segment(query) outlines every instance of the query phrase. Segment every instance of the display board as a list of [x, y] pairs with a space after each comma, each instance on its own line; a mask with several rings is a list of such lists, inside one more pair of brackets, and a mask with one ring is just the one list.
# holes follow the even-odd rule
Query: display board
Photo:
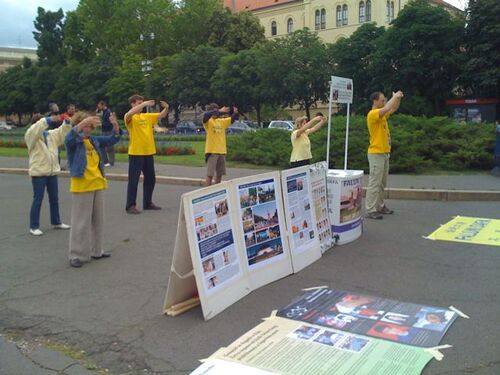
[[327, 176], [328, 205], [330, 217], [332, 232], [339, 237], [338, 244], [341, 245], [352, 241], [360, 237], [362, 233], [362, 222], [363, 192], [362, 185], [363, 171], [351, 170], [329, 170]]
[[317, 222], [314, 207], [309, 166], [304, 166], [282, 171], [281, 176], [283, 189], [284, 209], [286, 220], [293, 270], [297, 272], [321, 258], [321, 249], [316, 226]]
[[[192, 278], [188, 277], [189, 284], [184, 287], [180, 284], [186, 283], [185, 275], [190, 261], [196, 284], [197, 293], [200, 299], [204, 318], [209, 319], [250, 292], [250, 286], [241, 255], [238, 249], [236, 240], [237, 234], [235, 217], [231, 199], [231, 184], [226, 182], [182, 195], [182, 206], [176, 242], [180, 246], [175, 246], [172, 270], [166, 297], [165, 309], [179, 302], [189, 294], [193, 294]], [[179, 264], [183, 266], [184, 275], [178, 275], [177, 268]], [[187, 238], [185, 245], [178, 242]], [[180, 293], [178, 287], [182, 291], [187, 291]]]
[[374, 337], [400, 343], [421, 347], [434, 347], [438, 345], [448, 329], [458, 317], [457, 312], [444, 308], [421, 305], [354, 293], [325, 288], [308, 292], [284, 308], [279, 310], [277, 315], [286, 318], [306, 322], [357, 334]]
[[313, 208], [316, 218], [316, 226], [321, 252], [323, 253], [335, 245], [335, 240], [332, 234], [330, 219], [328, 208], [327, 183], [327, 163], [323, 161], [314, 164], [310, 166], [310, 176], [312, 196]]
[[251, 290], [255, 289], [293, 273], [292, 267], [283, 208], [282, 188], [278, 171], [232, 180], [233, 186], [234, 202], [238, 203], [237, 218], [239, 229], [242, 234], [239, 238], [239, 248], [244, 250], [243, 262], [248, 274]]
[[440, 240], [496, 246], [500, 246], [500, 220], [496, 219], [468, 217], [458, 216], [442, 226], [427, 237], [426, 238], [433, 240]]
[[347, 78], [335, 76], [331, 76], [331, 82], [332, 92], [331, 101], [334, 103], [352, 104], [353, 96], [353, 81], [351, 78]]
[[[315, 325], [302, 323], [295, 321], [278, 317], [273, 317], [263, 322], [239, 338], [227, 347], [222, 348], [212, 355], [204, 366], [209, 368], [217, 364], [222, 368], [230, 368], [229, 362], [255, 368], [258, 375], [263, 371], [267, 371], [278, 374], [299, 375], [327, 375], [380, 374], [395, 374], [418, 375], [433, 357], [430, 353], [421, 348], [404, 345], [388, 341], [365, 337]], [[198, 369], [193, 374], [203, 374]], [[242, 374], [248, 373], [243, 370]]]

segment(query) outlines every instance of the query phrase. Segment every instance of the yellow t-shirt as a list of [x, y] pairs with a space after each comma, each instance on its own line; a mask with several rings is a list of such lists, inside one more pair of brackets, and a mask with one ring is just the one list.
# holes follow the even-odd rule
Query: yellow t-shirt
[[391, 114], [387, 113], [384, 116], [380, 117], [379, 116], [380, 109], [372, 109], [367, 116], [367, 124], [370, 136], [370, 143], [368, 149], [368, 153], [391, 153], [391, 138], [388, 124], [387, 120]]
[[108, 188], [107, 180], [103, 176], [99, 167], [100, 158], [98, 152], [91, 143], [89, 139], [84, 139], [84, 145], [86, 149], [87, 161], [85, 172], [83, 177], [71, 177], [70, 182], [70, 192], [75, 193], [88, 192], [106, 189]]
[[227, 154], [226, 141], [226, 129], [230, 127], [231, 123], [231, 117], [225, 117], [223, 118], [211, 118], [205, 123], [203, 125], [206, 131], [205, 153], [223, 154]]
[[297, 131], [299, 130], [294, 130], [291, 135], [292, 151], [290, 159], [290, 162], [294, 162], [311, 159], [312, 158], [311, 147], [310, 141], [308, 136], [309, 132], [309, 129], [304, 132], [297, 138]]
[[154, 135], [154, 126], [158, 123], [159, 113], [142, 113], [133, 115], [129, 122], [124, 121], [129, 133], [129, 138], [128, 155], [152, 155], [156, 154], [156, 149]]

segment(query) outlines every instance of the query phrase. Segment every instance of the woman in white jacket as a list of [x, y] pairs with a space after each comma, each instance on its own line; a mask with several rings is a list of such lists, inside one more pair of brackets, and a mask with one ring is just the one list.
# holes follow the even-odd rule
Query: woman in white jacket
[[41, 118], [29, 127], [24, 137], [28, 149], [29, 157], [29, 175], [31, 176], [33, 188], [33, 200], [30, 212], [30, 234], [37, 236], [44, 234], [40, 229], [40, 211], [45, 189], [47, 189], [49, 199], [51, 224], [56, 229], [69, 229], [70, 226], [61, 222], [59, 213], [58, 190], [58, 183], [57, 176], [61, 170], [58, 158], [58, 148], [64, 144], [65, 137], [71, 129], [71, 124], [69, 120], [64, 122], [60, 127], [51, 130], [47, 130], [50, 125], [60, 121], [60, 116], [54, 114], [53, 116]]

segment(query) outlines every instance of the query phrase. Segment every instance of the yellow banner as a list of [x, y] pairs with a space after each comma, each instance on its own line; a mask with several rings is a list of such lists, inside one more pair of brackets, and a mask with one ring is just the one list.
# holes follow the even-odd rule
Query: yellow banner
[[428, 238], [434, 240], [440, 240], [489, 245], [496, 246], [500, 246], [500, 220], [484, 218], [462, 217], [457, 215], [454, 219], [442, 226], [427, 237]]

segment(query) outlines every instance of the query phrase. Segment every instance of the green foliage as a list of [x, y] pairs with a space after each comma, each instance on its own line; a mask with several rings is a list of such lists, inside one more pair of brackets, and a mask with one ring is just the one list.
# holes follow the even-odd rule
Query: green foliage
[[48, 11], [41, 7], [38, 7], [37, 16], [34, 22], [35, 31], [33, 32], [34, 38], [38, 45], [37, 54], [39, 59], [38, 62], [42, 65], [50, 65], [59, 64], [64, 61], [63, 52], [63, 20], [64, 14], [61, 8], [56, 12]]
[[[488, 170], [492, 168], [494, 161], [495, 127], [491, 124], [476, 124], [460, 125], [445, 117], [424, 118], [405, 115], [393, 115], [390, 120], [392, 144], [391, 161], [391, 173], [418, 173], [429, 170], [463, 170], [467, 169]], [[291, 149], [290, 133], [282, 130], [272, 129], [265, 129], [252, 133], [246, 133], [241, 136], [228, 139], [228, 160], [251, 163], [256, 165], [277, 166], [284, 168], [288, 166]], [[365, 116], [352, 116], [350, 120], [348, 169], [359, 169], [368, 172], [367, 149], [369, 138]], [[343, 168], [346, 118], [342, 116], [333, 116], [332, 121], [330, 155], [330, 168]], [[318, 132], [310, 136], [314, 162], [324, 160], [326, 153], [327, 125]]]

